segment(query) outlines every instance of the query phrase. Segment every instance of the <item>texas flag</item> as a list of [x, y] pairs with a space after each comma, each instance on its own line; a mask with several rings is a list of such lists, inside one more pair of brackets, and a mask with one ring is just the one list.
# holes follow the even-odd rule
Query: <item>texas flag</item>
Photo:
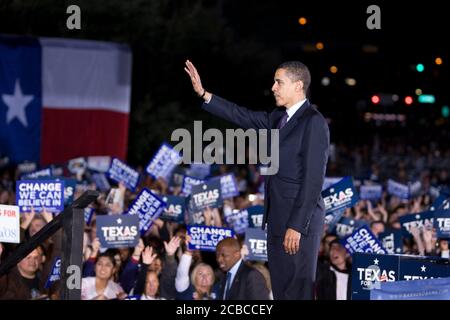
[[62, 163], [70, 159], [82, 156], [101, 155], [109, 155], [122, 159], [126, 159], [131, 86], [131, 72], [132, 56], [128, 45], [105, 42], [67, 39], [0, 36], [0, 156], [8, 156], [11, 162], [18, 163], [26, 161], [36, 162], [46, 165], [52, 163]]

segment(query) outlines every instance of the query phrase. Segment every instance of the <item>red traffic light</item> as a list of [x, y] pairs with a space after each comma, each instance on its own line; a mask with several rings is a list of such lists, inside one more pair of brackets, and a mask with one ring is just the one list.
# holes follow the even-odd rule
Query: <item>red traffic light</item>
[[413, 98], [410, 96], [406, 96], [404, 100], [407, 105], [411, 105], [413, 102]]
[[371, 97], [371, 100], [373, 104], [378, 104], [380, 101], [380, 97], [376, 95], [375, 95]]

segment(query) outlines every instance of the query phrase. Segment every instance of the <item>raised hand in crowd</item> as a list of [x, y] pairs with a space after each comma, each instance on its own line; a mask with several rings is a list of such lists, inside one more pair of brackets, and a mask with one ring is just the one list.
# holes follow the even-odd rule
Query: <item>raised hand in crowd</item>
[[29, 226], [35, 215], [35, 212], [34, 207], [32, 207], [30, 212], [24, 212], [22, 216], [23, 217], [22, 220], [20, 227], [25, 230], [28, 229]]
[[181, 238], [177, 236], [176, 236], [172, 238], [171, 239], [168, 243], [165, 240], [164, 243], [165, 251], [168, 256], [173, 256], [180, 245], [181, 241]]
[[134, 260], [139, 261], [142, 253], [144, 251], [145, 247], [144, 243], [142, 239], [143, 238], [140, 238], [137, 245], [134, 248], [134, 250], [132, 256]]
[[96, 258], [100, 249], [101, 245], [98, 237], [96, 237], [92, 242], [91, 247], [92, 245], [92, 251], [90, 257], [91, 258]]
[[51, 222], [53, 219], [53, 215], [52, 213], [47, 211], [45, 207], [43, 207], [42, 210], [41, 214], [43, 218], [44, 218], [47, 223]]
[[425, 253], [428, 254], [432, 254], [434, 250], [436, 243], [436, 239], [434, 238], [434, 234], [435, 232], [432, 227], [432, 225], [428, 225], [423, 228], [422, 235], [425, 248]]
[[420, 231], [418, 228], [413, 226], [410, 230], [411, 234], [412, 234], [417, 246], [417, 251], [418, 249], [419, 255], [423, 256], [425, 253], [424, 243], [423, 242], [421, 238]]
[[380, 203], [377, 206], [377, 210], [381, 213], [382, 219], [383, 222], [386, 223], [388, 222], [388, 216], [389, 216], [387, 211], [384, 206]]
[[153, 253], [153, 248], [150, 246], [148, 246], [143, 250], [142, 255], [142, 262], [147, 265], [151, 265], [157, 256], [157, 254], [155, 253]]

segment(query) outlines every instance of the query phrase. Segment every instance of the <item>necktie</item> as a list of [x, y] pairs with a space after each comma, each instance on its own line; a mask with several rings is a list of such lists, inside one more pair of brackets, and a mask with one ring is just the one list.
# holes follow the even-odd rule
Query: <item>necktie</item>
[[227, 272], [227, 278], [225, 288], [224, 297], [224, 299], [225, 301], [228, 296], [231, 285], [231, 274], [232, 276], [231, 272]]
[[288, 113], [286, 111], [283, 116], [280, 120], [277, 127], [278, 129], [282, 129], [285, 125], [287, 122], [288, 117]]

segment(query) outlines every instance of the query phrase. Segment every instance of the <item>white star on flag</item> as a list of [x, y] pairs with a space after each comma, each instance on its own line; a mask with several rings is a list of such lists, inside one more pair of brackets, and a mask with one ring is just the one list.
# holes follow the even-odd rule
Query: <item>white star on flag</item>
[[378, 259], [374, 259], [374, 264], [377, 265], [378, 265], [379, 261]]
[[421, 270], [422, 272], [426, 272], [426, 267], [423, 265], [422, 264]]
[[416, 219], [420, 219], [420, 215], [417, 214], [415, 217]]
[[334, 188], [331, 188], [330, 191], [330, 193], [334, 193]]
[[205, 185], [203, 185], [203, 189], [206, 190], [207, 188], [207, 186]]
[[8, 125], [16, 117], [26, 128], [28, 125], [25, 110], [26, 106], [34, 99], [34, 95], [24, 95], [21, 88], [19, 79], [17, 79], [15, 84], [14, 95], [3, 94], [2, 99], [8, 108], [6, 121]]
[[121, 224], [122, 222], [121, 218], [119, 218], [116, 220], [118, 224]]

